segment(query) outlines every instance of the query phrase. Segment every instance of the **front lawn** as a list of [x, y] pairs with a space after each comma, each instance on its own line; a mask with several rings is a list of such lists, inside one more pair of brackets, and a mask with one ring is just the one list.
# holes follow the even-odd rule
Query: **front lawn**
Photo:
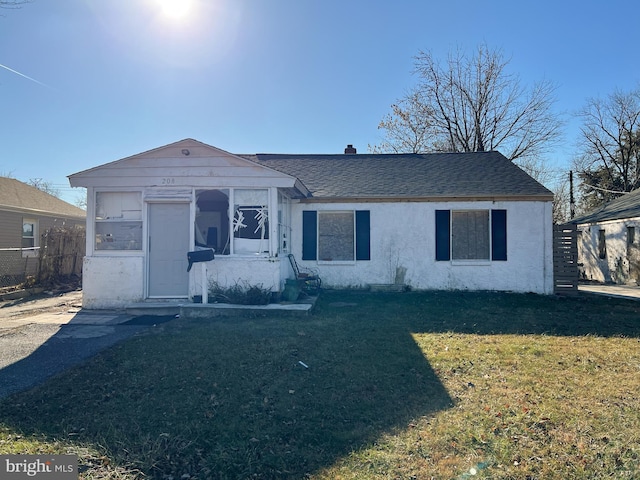
[[77, 453], [83, 479], [355, 479], [489, 478], [494, 479], [639, 478], [640, 465], [640, 302], [593, 297], [563, 298], [515, 294], [444, 292], [412, 292], [406, 293], [324, 292], [311, 316], [176, 320], [150, 328], [149, 333], [119, 345], [37, 388], [0, 401], [0, 453]]

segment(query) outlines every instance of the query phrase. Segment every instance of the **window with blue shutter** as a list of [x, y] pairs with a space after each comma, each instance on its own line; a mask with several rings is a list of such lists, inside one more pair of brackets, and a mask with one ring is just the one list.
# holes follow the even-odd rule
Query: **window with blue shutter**
[[302, 260], [317, 260], [317, 211], [303, 211], [302, 240]]
[[436, 261], [445, 261], [450, 260], [450, 210], [435, 210], [436, 230]]
[[[507, 211], [502, 209], [489, 210], [461, 210], [457, 211], [443, 210], [436, 210], [435, 214], [436, 222], [436, 261], [459, 260], [482, 260], [507, 261]], [[490, 258], [489, 255], [489, 234], [491, 239]]]
[[303, 211], [302, 260], [337, 261], [371, 260], [370, 231], [370, 211], [365, 210], [357, 211]]
[[491, 210], [491, 216], [492, 260], [497, 261], [507, 261], [507, 214], [506, 210]]
[[355, 221], [356, 227], [355, 231], [356, 253], [356, 260], [371, 260], [370, 245], [370, 211], [366, 210], [356, 211], [355, 215], [356, 215]]

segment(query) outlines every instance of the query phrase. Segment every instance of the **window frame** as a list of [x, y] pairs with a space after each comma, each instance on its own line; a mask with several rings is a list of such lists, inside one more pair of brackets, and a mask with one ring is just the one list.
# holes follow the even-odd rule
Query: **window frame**
[[[120, 254], [134, 254], [138, 255], [143, 252], [145, 247], [144, 236], [144, 224], [143, 217], [144, 203], [142, 191], [138, 190], [99, 190], [94, 192], [93, 233], [93, 252], [99, 254], [112, 254], [116, 252]], [[121, 206], [119, 212], [121, 216], [116, 216], [102, 215], [106, 212], [99, 212], [99, 197], [104, 195], [123, 196], [128, 194], [134, 194], [138, 197], [136, 200], [139, 209], [126, 209]], [[117, 233], [118, 227], [123, 227], [128, 223], [133, 228], [139, 229], [139, 238], [127, 239], [114, 238], [114, 233]], [[99, 248], [102, 243], [108, 244], [112, 243], [116, 244], [120, 243], [124, 244], [125, 241], [134, 242], [133, 245], [140, 248]], [[111, 232], [102, 232], [103, 228], [99, 228], [99, 226], [103, 227], [108, 231], [108, 226], [112, 226]], [[100, 236], [105, 236], [99, 240], [106, 240], [98, 242]], [[125, 216], [125, 212], [129, 212], [129, 214]], [[137, 212], [132, 215], [131, 212]]]
[[[370, 210], [346, 209], [343, 208], [334, 210], [302, 210], [302, 255], [301, 259], [305, 261], [314, 261], [318, 263], [337, 265], [335, 264], [353, 265], [360, 261], [367, 261], [371, 260], [371, 214]], [[319, 260], [319, 241], [318, 216], [321, 212], [347, 212], [345, 211], [354, 212], [354, 260], [347, 261], [341, 260]]]
[[607, 259], [606, 231], [604, 228], [600, 228], [598, 231], [598, 258], [601, 259]]
[[[459, 210], [451, 210], [451, 261], [458, 263], [488, 263], [491, 259], [491, 213], [489, 209], [463, 209]], [[470, 237], [473, 232], [473, 245], [467, 241], [466, 256], [460, 256], [461, 246], [461, 240], [456, 241], [460, 235], [460, 230], [463, 226], [456, 227], [456, 216], [464, 215], [466, 224], [464, 225], [466, 237]], [[476, 227], [472, 232], [469, 227], [469, 223], [470, 213], [474, 217], [479, 216], [476, 214], [482, 214], [481, 222], [483, 225], [482, 232]], [[478, 252], [481, 248], [486, 256], [470, 256], [472, 249], [473, 246], [473, 251]], [[484, 243], [484, 247], [478, 242], [478, 238], [481, 233], [485, 238], [482, 239]], [[473, 218], [474, 226], [477, 226], [475, 218]]]
[[[447, 261], [454, 265], [487, 265], [493, 262], [508, 261], [507, 214], [507, 209], [435, 209], [435, 262]], [[486, 259], [453, 259], [453, 212], [464, 212], [466, 211], [488, 211], [488, 229], [489, 257]]]
[[278, 196], [277, 207], [277, 226], [278, 236], [277, 253], [283, 254], [287, 254], [291, 252], [292, 227], [291, 226], [291, 199], [281, 191], [278, 191], [277, 198]]
[[[221, 248], [216, 249], [216, 253], [220, 258], [233, 257], [251, 257], [260, 256], [265, 257], [277, 254], [281, 245], [279, 241], [280, 235], [278, 219], [275, 215], [280, 215], [280, 203], [278, 195], [274, 197], [275, 193], [280, 193], [276, 187], [221, 187], [199, 188], [195, 189], [196, 207], [194, 231], [196, 235], [196, 247], [206, 245], [198, 241], [198, 232], [204, 240], [203, 228], [212, 226], [204, 221], [200, 221], [199, 196], [204, 195], [208, 192], [217, 192], [225, 197], [224, 202], [227, 208], [202, 211], [219, 213], [222, 220], [219, 225], [220, 233], [217, 244]], [[289, 204], [282, 208], [290, 208]], [[284, 212], [289, 216], [290, 212]], [[278, 235], [278, 239], [272, 238]], [[255, 251], [251, 248], [257, 247]], [[262, 218], [257, 217], [261, 214]]]
[[[317, 242], [317, 258], [319, 264], [353, 264], [356, 260], [356, 219], [355, 210], [322, 210], [324, 211], [318, 211], [317, 223], [318, 221], [317, 233], [318, 237]], [[321, 239], [330, 235], [322, 233], [322, 217], [328, 218], [330, 216], [346, 215], [351, 214], [351, 236], [350, 243], [351, 241], [351, 258], [343, 258], [333, 259], [321, 258], [321, 252], [324, 252]]]
[[[23, 217], [22, 222], [21, 247], [22, 258], [29, 257], [33, 257], [38, 255], [39, 243], [39, 227], [38, 220], [34, 218]], [[32, 225], [32, 236], [24, 236], [24, 229], [25, 225]], [[24, 246], [24, 239], [31, 239], [33, 244], [32, 246], [28, 247]]]

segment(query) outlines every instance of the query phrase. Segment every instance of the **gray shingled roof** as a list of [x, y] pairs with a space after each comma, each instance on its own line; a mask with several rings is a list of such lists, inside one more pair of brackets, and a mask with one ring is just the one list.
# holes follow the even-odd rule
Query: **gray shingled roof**
[[313, 198], [399, 198], [460, 197], [532, 197], [551, 198], [551, 192], [498, 152], [474, 152], [470, 153], [394, 154], [313, 155], [269, 154], [243, 155], [248, 159], [299, 179], [311, 191]]
[[0, 210], [4, 207], [14, 208], [33, 211], [35, 213], [68, 217], [76, 217], [81, 218], [87, 216], [85, 211], [58, 198], [15, 179], [4, 177], [0, 177]]
[[602, 206], [597, 209], [577, 218], [573, 219], [570, 223], [581, 224], [615, 220], [636, 217], [640, 217], [640, 188], [621, 196]]

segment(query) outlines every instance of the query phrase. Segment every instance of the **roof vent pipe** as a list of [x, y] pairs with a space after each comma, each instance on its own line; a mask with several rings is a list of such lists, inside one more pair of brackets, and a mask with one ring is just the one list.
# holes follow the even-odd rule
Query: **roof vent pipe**
[[356, 148], [354, 148], [352, 144], [348, 144], [344, 151], [344, 154], [357, 154], [357, 152]]

